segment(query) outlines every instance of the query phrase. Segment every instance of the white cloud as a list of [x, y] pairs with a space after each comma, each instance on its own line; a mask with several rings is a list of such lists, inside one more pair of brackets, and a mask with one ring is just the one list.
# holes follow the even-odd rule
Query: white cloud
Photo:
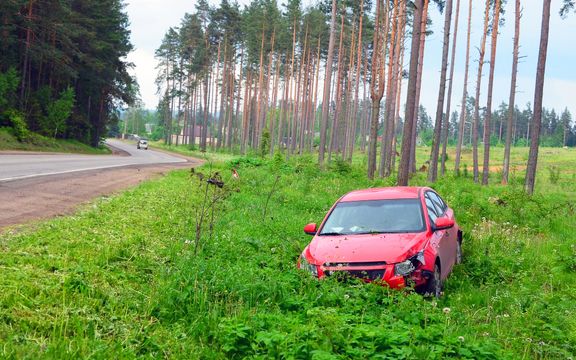
[[140, 89], [141, 99], [147, 108], [155, 108], [158, 102], [158, 97], [156, 94], [156, 87], [155, 83], [157, 62], [154, 56], [154, 52], [146, 49], [137, 49], [128, 55], [128, 61], [135, 63], [135, 69], [131, 72], [137, 79]]

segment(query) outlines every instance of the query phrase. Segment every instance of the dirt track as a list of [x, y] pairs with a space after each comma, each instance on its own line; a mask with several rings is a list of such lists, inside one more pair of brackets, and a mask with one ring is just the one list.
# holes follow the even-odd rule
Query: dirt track
[[189, 158], [189, 163], [137, 166], [90, 171], [68, 174], [36, 177], [28, 179], [0, 183], [0, 233], [12, 226], [29, 223], [34, 221], [72, 213], [79, 205], [99, 196], [112, 194], [121, 190], [132, 187], [148, 179], [160, 176], [173, 169], [193, 167], [199, 165], [200, 161]]

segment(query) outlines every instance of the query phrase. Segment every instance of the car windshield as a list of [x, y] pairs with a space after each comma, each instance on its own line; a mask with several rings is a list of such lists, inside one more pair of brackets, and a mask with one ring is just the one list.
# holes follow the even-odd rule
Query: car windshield
[[360, 234], [383, 233], [410, 233], [421, 232], [425, 230], [424, 222], [420, 203], [419, 199], [396, 199], [394, 200], [382, 200], [364, 201], [342, 202], [338, 203], [329, 216], [322, 229], [320, 235], [341, 235]]

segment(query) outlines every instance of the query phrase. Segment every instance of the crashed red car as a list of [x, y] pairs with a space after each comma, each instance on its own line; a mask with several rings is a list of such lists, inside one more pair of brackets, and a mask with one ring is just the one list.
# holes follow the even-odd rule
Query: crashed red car
[[419, 292], [439, 297], [442, 291], [442, 284], [451, 272], [454, 265], [461, 262], [462, 254], [461, 248], [462, 233], [455, 220], [454, 212], [433, 189], [425, 187], [392, 187], [388, 188], [376, 188], [354, 191], [343, 196], [334, 204], [319, 227], [315, 224], [305, 225], [304, 232], [314, 237], [299, 258], [298, 267], [308, 271], [316, 277], [321, 278], [342, 273], [368, 281], [379, 281], [393, 288], [412, 286]]

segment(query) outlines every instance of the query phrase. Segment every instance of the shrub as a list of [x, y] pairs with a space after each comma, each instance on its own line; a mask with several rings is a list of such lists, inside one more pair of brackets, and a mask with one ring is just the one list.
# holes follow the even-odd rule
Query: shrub
[[5, 113], [6, 118], [7, 118], [11, 125], [14, 136], [21, 142], [25, 141], [29, 136], [29, 131], [26, 123], [22, 114], [14, 110], [10, 110]]
[[560, 178], [560, 169], [556, 166], [550, 166], [548, 167], [549, 175], [549, 179], [552, 184], [557, 184]]

